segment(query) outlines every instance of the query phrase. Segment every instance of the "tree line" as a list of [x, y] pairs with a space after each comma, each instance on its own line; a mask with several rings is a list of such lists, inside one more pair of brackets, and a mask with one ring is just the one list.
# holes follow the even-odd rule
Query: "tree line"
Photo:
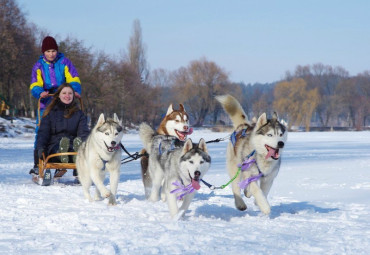
[[[214, 96], [227, 93], [234, 95], [241, 103], [250, 120], [264, 112], [269, 114], [276, 111], [281, 119], [285, 120], [289, 128], [302, 127], [308, 131], [312, 127], [330, 127], [335, 126], [346, 127], [361, 130], [370, 123], [370, 72], [366, 71], [353, 77], [343, 67], [334, 67], [320, 63], [303, 66], [298, 65], [294, 71], [287, 71], [283, 80], [265, 84], [251, 84], [237, 83], [230, 81], [228, 72], [214, 62], [204, 57], [191, 61], [188, 65], [173, 71], [162, 69], [150, 70], [146, 57], [146, 49], [139, 20], [134, 20], [132, 26], [132, 33], [128, 41], [124, 54], [114, 56], [86, 47], [82, 41], [77, 38], [57, 38], [59, 49], [72, 61], [79, 73], [82, 85], [82, 96], [85, 111], [93, 124], [101, 112], [110, 115], [115, 111], [124, 121], [125, 126], [134, 126], [144, 121], [154, 126], [159, 124], [171, 102], [175, 108], [182, 102], [191, 118], [192, 126], [213, 125], [223, 123], [230, 123]], [[18, 116], [34, 117], [37, 105], [36, 99], [32, 97], [29, 89], [32, 67], [40, 54], [41, 41], [47, 33], [28, 21], [15, 0], [0, 0], [0, 94], [12, 108], [11, 114]]]

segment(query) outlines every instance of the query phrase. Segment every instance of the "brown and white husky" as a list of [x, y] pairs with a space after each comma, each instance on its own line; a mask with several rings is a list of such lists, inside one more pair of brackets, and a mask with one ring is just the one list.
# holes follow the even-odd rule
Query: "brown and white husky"
[[[189, 135], [194, 131], [189, 125], [189, 117], [183, 105], [184, 104], [179, 104], [180, 108], [177, 110], [173, 109], [173, 105], [170, 104], [167, 111], [166, 115], [161, 122], [156, 132], [160, 135], [165, 135], [175, 137], [182, 142], [186, 140], [188, 135]], [[150, 194], [149, 194], [152, 184], [152, 180], [148, 170], [149, 159], [146, 155], [141, 158], [141, 170], [143, 183], [145, 188], [145, 194], [147, 199]], [[145, 154], [147, 150], [142, 149], [140, 154]]]

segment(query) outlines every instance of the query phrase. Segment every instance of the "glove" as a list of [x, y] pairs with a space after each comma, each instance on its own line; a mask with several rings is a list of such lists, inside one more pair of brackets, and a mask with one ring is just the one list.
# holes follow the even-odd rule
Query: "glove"
[[44, 149], [39, 149], [38, 152], [38, 156], [40, 159], [44, 159], [43, 158]]

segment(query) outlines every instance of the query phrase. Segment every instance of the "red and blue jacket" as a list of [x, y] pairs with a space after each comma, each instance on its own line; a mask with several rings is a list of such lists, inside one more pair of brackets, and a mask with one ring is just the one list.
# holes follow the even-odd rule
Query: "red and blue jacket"
[[[48, 62], [42, 54], [39, 59], [34, 66], [32, 70], [31, 82], [30, 89], [33, 96], [38, 99], [41, 93], [47, 91], [51, 94], [55, 93], [57, 89], [61, 84], [65, 83], [69, 83], [77, 93], [81, 94], [81, 84], [79, 76], [75, 68], [72, 63], [69, 59], [65, 57], [63, 53], [58, 53], [56, 59], [52, 62]], [[41, 99], [40, 109], [44, 109], [51, 99], [50, 97]]]

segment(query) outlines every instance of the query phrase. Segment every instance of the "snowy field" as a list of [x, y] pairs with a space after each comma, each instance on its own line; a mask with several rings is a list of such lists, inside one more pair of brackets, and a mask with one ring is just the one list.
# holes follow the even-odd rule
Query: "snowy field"
[[[212, 192], [203, 183], [183, 221], [171, 221], [166, 204], [161, 202], [153, 203], [145, 201], [138, 160], [122, 165], [117, 206], [107, 207], [107, 200], [90, 203], [84, 199], [81, 186], [73, 186], [68, 184], [72, 177], [71, 170], [66, 174], [62, 183], [44, 188], [33, 183], [28, 172], [32, 165], [33, 136], [28, 134], [12, 138], [0, 138], [0, 194], [0, 254], [178, 254], [369, 254], [370, 247], [370, 132], [305, 132], [289, 134], [280, 171], [269, 195], [272, 212], [270, 216], [263, 216], [251, 199], [246, 199], [249, 210], [242, 212], [235, 209], [233, 197], [230, 187]], [[217, 186], [225, 184], [229, 179], [225, 169], [225, 154], [227, 141], [208, 145], [212, 159], [211, 169], [203, 179]], [[137, 133], [124, 135], [123, 143], [130, 152], [139, 151], [142, 146]], [[196, 143], [202, 136], [206, 141], [226, 137], [229, 133], [215, 133], [196, 129], [191, 137]]]

